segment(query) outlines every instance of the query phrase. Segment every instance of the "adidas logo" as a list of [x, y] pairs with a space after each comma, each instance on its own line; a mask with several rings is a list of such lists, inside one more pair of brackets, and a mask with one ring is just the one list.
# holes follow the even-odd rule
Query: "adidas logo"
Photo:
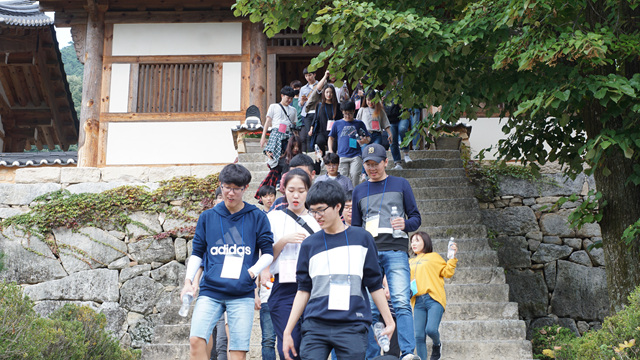
[[251, 255], [251, 247], [247, 246], [238, 246], [237, 244], [231, 245], [226, 244], [222, 246], [215, 246], [210, 248], [210, 254], [214, 256], [219, 255]]

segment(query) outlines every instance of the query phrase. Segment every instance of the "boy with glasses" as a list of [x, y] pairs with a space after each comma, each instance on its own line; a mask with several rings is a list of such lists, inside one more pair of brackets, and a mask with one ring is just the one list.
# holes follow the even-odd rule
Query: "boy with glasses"
[[340, 104], [344, 119], [335, 122], [330, 131], [328, 141], [328, 151], [332, 152], [334, 142], [337, 141], [337, 154], [340, 159], [340, 163], [338, 171], [342, 174], [348, 175], [351, 179], [353, 185], [356, 186], [359, 182], [363, 164], [361, 154], [361, 147], [370, 142], [371, 138], [366, 126], [362, 121], [354, 119], [355, 109], [355, 104], [351, 101], [346, 101]]
[[196, 303], [192, 317], [190, 337], [190, 359], [195, 360], [207, 360], [206, 345], [214, 325], [226, 309], [229, 327], [229, 358], [233, 360], [245, 359], [250, 346], [250, 341], [254, 312], [254, 292], [256, 276], [273, 261], [273, 237], [267, 216], [255, 206], [242, 201], [243, 194], [251, 180], [251, 173], [240, 164], [229, 164], [223, 168], [219, 176], [222, 192], [223, 202], [201, 214], [197, 223], [193, 244], [193, 252], [188, 262], [184, 286], [181, 294], [181, 298], [188, 293], [194, 294], [193, 279], [199, 267], [203, 266], [204, 270]]
[[380, 310], [386, 326], [383, 333], [390, 337], [395, 327], [386, 300], [382, 286], [382, 275], [377, 261], [374, 241], [370, 234], [360, 228], [348, 227], [341, 222], [340, 215], [344, 206], [345, 192], [337, 182], [330, 180], [314, 184], [308, 192], [306, 204], [310, 214], [315, 217], [322, 230], [310, 236], [302, 242], [298, 259], [296, 280], [299, 285], [283, 338], [283, 350], [288, 360], [290, 351], [297, 357], [291, 333], [299, 318], [304, 314], [300, 355], [303, 360], [327, 359], [331, 350], [335, 350], [338, 359], [365, 359], [367, 335], [370, 330], [372, 320], [369, 301], [365, 288], [369, 290], [373, 300]]
[[327, 172], [326, 174], [316, 177], [315, 182], [318, 182], [330, 180], [334, 180], [338, 182], [343, 188], [347, 192], [353, 191], [353, 184], [350, 178], [342, 175], [338, 170], [340, 161], [340, 158], [334, 153], [328, 152], [323, 158]]
[[[408, 258], [409, 239], [407, 233], [418, 230], [421, 223], [421, 218], [411, 186], [406, 179], [387, 175], [385, 169], [388, 163], [386, 152], [381, 144], [369, 144], [363, 150], [364, 167], [369, 177], [368, 181], [357, 186], [353, 192], [352, 225], [366, 229], [375, 239], [380, 267], [387, 277], [391, 299], [396, 315], [398, 327], [398, 338], [403, 360], [416, 359], [413, 354], [415, 347], [414, 325], [410, 300], [410, 272]], [[370, 335], [367, 358], [373, 358], [380, 355], [380, 348]], [[398, 216], [390, 216], [393, 208], [398, 212]], [[377, 319], [377, 311], [373, 307], [374, 319]]]

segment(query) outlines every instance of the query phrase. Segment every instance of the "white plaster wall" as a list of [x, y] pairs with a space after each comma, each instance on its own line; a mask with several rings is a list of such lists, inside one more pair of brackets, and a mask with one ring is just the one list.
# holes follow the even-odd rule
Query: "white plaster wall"
[[242, 54], [242, 23], [177, 23], [175, 24], [114, 24], [112, 54], [116, 56], [139, 56], [186, 55], [227, 55]]
[[106, 159], [106, 165], [145, 165], [168, 164], [222, 164], [234, 162], [238, 152], [234, 149], [231, 128], [240, 123], [236, 121], [211, 121], [209, 122], [117, 122], [109, 123]]
[[221, 108], [222, 111], [241, 111], [241, 97], [242, 91], [241, 84], [242, 86], [241, 77], [241, 63], [239, 62], [227, 63], [223, 63], [222, 80], [222, 95], [221, 99], [222, 103]]
[[111, 85], [109, 96], [109, 113], [126, 113], [128, 110], [129, 86], [130, 74], [130, 64], [112, 64], [111, 77]]
[[[461, 118], [459, 122], [472, 126], [472, 131], [469, 140], [471, 147], [471, 151], [472, 157], [476, 157], [479, 152], [483, 149], [489, 148], [491, 146], [497, 147], [498, 141], [502, 139], [506, 139], [508, 135], [504, 134], [502, 130], [504, 123], [500, 123], [501, 118], [479, 118], [476, 120], [470, 120], [466, 118]], [[490, 160], [496, 159], [495, 150], [485, 154], [485, 159]]]

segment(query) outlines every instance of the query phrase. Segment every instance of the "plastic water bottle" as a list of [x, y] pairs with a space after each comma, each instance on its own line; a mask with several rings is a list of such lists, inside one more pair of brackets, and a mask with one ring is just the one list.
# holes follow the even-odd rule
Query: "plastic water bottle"
[[447, 255], [448, 259], [452, 259], [455, 255], [455, 253], [453, 249], [453, 245], [455, 244], [454, 239], [454, 237], [451, 237], [448, 243], [448, 251]]
[[191, 302], [193, 299], [193, 294], [191, 293], [186, 293], [182, 298], [182, 305], [179, 311], [179, 315], [183, 317], [186, 317], [188, 313]]
[[[400, 217], [396, 206], [392, 206], [391, 211], [391, 220], [395, 219]], [[395, 238], [400, 238], [404, 237], [404, 233], [402, 230], [398, 229], [394, 229], [392, 235]]]
[[390, 341], [388, 336], [386, 335], [382, 335], [382, 333], [385, 327], [381, 322], [376, 322], [373, 327], [374, 332], [377, 342], [384, 352], [388, 352], [389, 351]]

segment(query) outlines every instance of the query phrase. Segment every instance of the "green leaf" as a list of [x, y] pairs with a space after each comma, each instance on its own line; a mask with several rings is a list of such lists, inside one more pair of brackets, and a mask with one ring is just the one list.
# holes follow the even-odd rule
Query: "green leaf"
[[598, 99], [603, 99], [606, 94], [608, 90], [607, 88], [600, 88], [594, 95], [595, 98]]

